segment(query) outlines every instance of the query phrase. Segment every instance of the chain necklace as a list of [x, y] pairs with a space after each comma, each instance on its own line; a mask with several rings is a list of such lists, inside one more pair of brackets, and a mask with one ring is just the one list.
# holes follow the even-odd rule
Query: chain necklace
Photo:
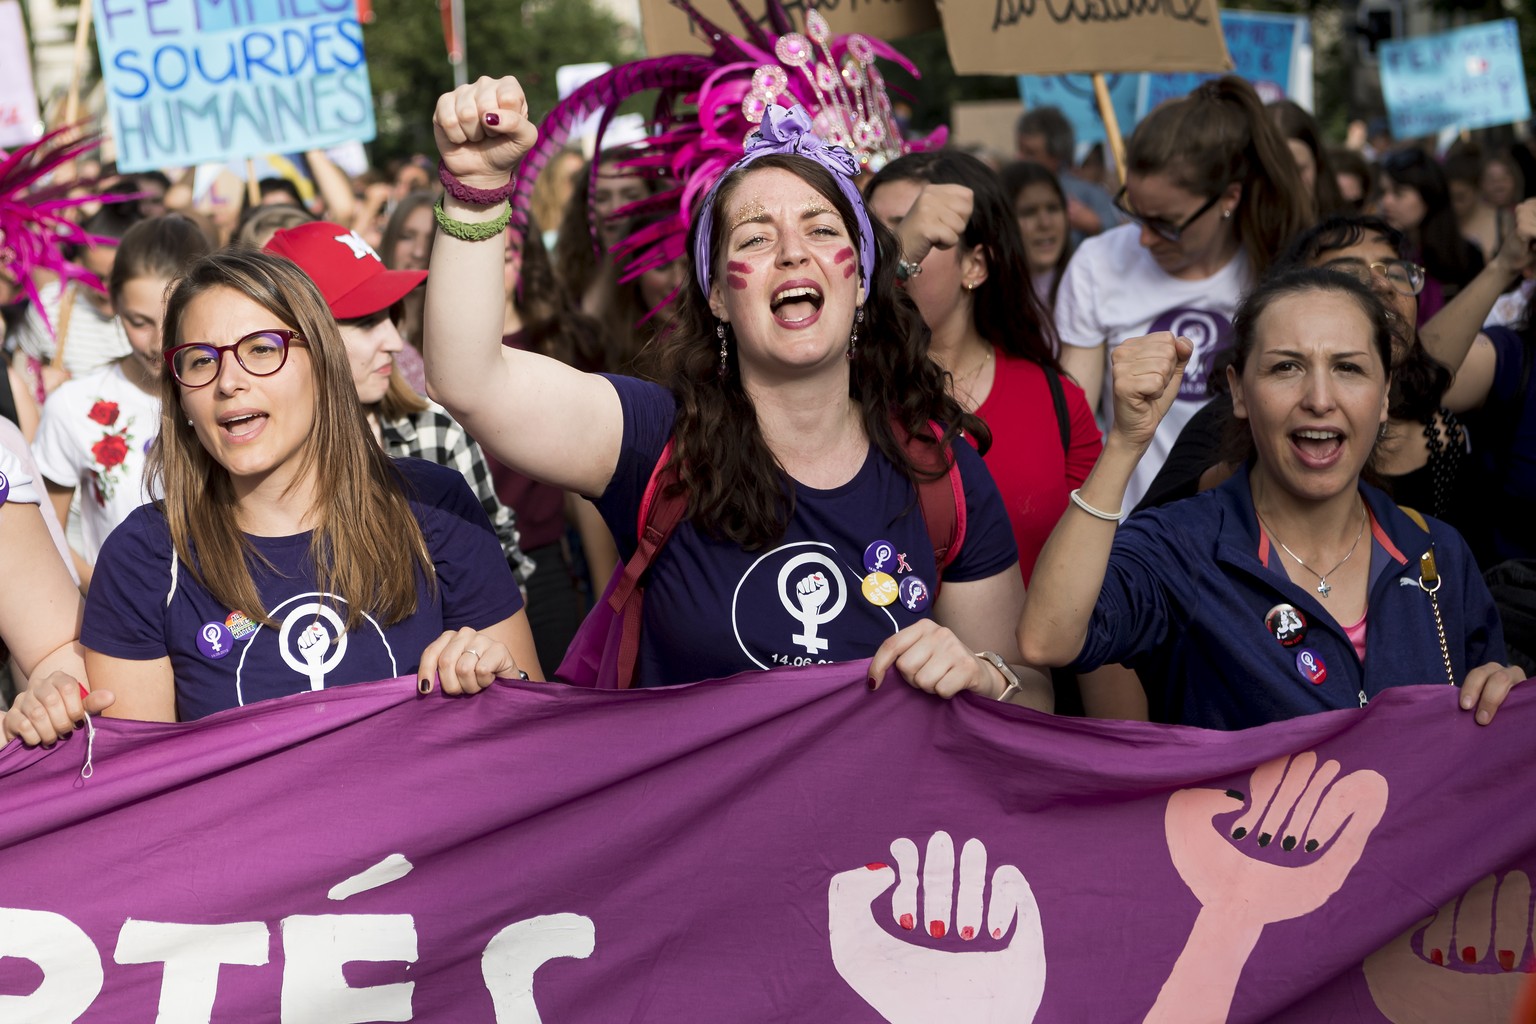
[[1325, 599], [1330, 595], [1332, 588], [1326, 581], [1327, 576], [1335, 574], [1354, 554], [1362, 537], [1368, 518], [1362, 504], [1361, 513], [1361, 526], [1351, 547], [1344, 557], [1326, 573], [1319, 573], [1309, 566], [1280, 540], [1273, 530], [1255, 508], [1255, 513], [1261, 524], [1282, 550], [1308, 572], [1318, 577], [1319, 582], [1315, 590]]
[[991, 361], [993, 356], [993, 350], [991, 345], [987, 345], [984, 357], [974, 368], [961, 377], [952, 377], [952, 391], [957, 396], [963, 393], [967, 397], [971, 396], [970, 386], [976, 382], [980, 375]]

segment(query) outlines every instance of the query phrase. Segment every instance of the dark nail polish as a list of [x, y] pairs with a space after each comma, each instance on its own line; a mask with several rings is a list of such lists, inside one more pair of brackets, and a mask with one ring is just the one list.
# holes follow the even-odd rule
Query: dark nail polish
[[1258, 845], [1261, 847], [1266, 847], [1272, 840], [1272, 835], [1268, 833], [1261, 833], [1258, 840]]
[[1282, 843], [1282, 848], [1287, 852], [1293, 851], [1297, 844], [1297, 839], [1293, 836], [1287, 836]]
[[1498, 961], [1501, 967], [1505, 971], [1510, 971], [1514, 970], [1514, 959], [1515, 953], [1511, 950], [1499, 950], [1497, 954]]
[[484, 120], [487, 125], [493, 127], [499, 125], [500, 121], [499, 115], [493, 112], [489, 112], [484, 115]]
[[1429, 954], [1429, 958], [1432, 963], [1443, 966], [1444, 962], [1444, 953], [1439, 949], [1432, 949]]
[[430, 693], [432, 688], [431, 680], [426, 678], [421, 678], [418, 682], [418, 692], [424, 695]]
[[1320, 844], [1314, 838], [1306, 843], [1304, 848], [1306, 852], [1315, 852]]
[[1475, 947], [1469, 946], [1463, 948], [1462, 953], [1462, 958], [1465, 963], [1470, 964], [1476, 963], [1479, 959]]
[[1232, 838], [1236, 840], [1242, 840], [1247, 834], [1247, 828], [1239, 827], [1233, 830], [1232, 834]]
[[870, 691], [876, 690], [877, 686], [877, 681], [873, 678], [868, 678], [867, 681], [867, 686]]
[[1245, 799], [1244, 795], [1240, 791], [1229, 789], [1225, 791], [1227, 796], [1232, 798], [1241, 802]]

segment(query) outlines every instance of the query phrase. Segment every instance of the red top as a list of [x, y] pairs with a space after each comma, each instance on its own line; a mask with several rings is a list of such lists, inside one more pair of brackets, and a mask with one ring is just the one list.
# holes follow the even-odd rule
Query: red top
[[1064, 453], [1050, 387], [1040, 365], [996, 351], [996, 376], [987, 398], [976, 411], [991, 430], [993, 442], [984, 459], [1001, 493], [1019, 550], [1021, 572], [1027, 585], [1041, 549], [1069, 503], [1069, 492], [1082, 484], [1102, 450], [1101, 434], [1081, 388], [1064, 376], [1062, 380], [1070, 429], [1070, 450]]

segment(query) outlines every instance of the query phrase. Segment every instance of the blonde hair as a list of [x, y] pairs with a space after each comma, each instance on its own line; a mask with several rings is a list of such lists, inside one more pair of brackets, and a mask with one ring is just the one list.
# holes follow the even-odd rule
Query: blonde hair
[[[320, 592], [337, 594], [346, 601], [346, 629], [354, 629], [368, 612], [390, 625], [416, 612], [418, 571], [433, 590], [436, 584], [431, 554], [407, 499], [407, 485], [372, 435], [359, 402], [340, 331], [315, 286], [297, 266], [283, 257], [239, 246], [217, 252], [190, 265], [168, 299], [162, 332], [167, 350], [187, 340], [181, 336], [182, 319], [193, 299], [220, 288], [229, 289], [260, 305], [307, 340], [316, 401], [314, 426], [302, 454], [301, 475], [314, 474], [316, 492], [310, 552]], [[159, 440], [150, 451], [148, 473], [164, 495], [161, 502], [178, 558], [219, 603], [273, 626], [251, 574], [251, 559], [264, 560], [238, 526], [239, 505], [229, 473], [205, 449], [181, 409], [182, 388], [169, 372], [161, 376], [162, 419]]]

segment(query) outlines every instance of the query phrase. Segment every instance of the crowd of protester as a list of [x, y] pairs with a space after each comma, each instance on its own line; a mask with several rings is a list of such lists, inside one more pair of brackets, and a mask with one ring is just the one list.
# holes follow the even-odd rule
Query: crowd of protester
[[1017, 125], [1018, 159], [997, 167], [957, 149], [924, 150], [864, 168], [811, 138], [810, 116], [773, 106], [746, 154], [693, 203], [686, 252], [626, 273], [625, 253], [666, 226], [654, 200], [679, 184], [612, 154], [561, 150], [543, 166], [523, 230], [507, 227], [510, 188], [535, 127], [515, 79], [482, 80], [443, 98], [433, 123], [440, 153], [355, 178], [313, 153], [304, 184], [272, 177], [210, 216], [187, 176], [100, 174], [75, 261], [103, 285], [41, 276], [5, 310], [0, 549], [30, 585], [0, 601], [0, 629], [17, 679], [4, 737], [51, 743], [88, 713], [184, 721], [270, 697], [416, 672], [422, 691], [477, 692], [497, 677], [548, 679], [586, 641], [583, 619], [628, 564], [645, 568], [633, 683], [666, 686], [811, 661], [869, 659], [872, 689], [888, 671], [945, 698], [967, 690], [1040, 709], [1232, 729], [1367, 702], [1387, 686], [1437, 682], [1461, 688], [1461, 707], [1486, 725], [1510, 688], [1536, 666], [1536, 402], [1531, 401], [1536, 220], [1531, 151], [1462, 141], [1444, 155], [1411, 141], [1375, 152], [1329, 146], [1307, 111], [1225, 76], [1153, 110], [1128, 139], [1123, 186], [1080, 174], [1070, 123], [1052, 108], [1028, 111]]

